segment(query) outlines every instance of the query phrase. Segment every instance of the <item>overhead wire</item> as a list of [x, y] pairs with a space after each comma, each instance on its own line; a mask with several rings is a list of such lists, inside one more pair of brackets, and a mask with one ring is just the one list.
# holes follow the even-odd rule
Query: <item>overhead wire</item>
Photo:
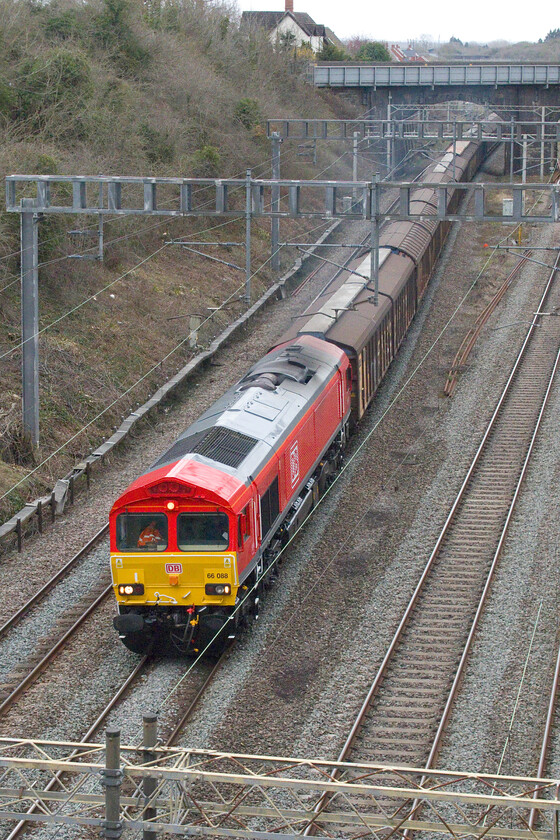
[[[367, 444], [380, 425], [412, 382], [425, 363], [431, 356], [463, 307], [502, 244], [508, 241], [510, 234], [506, 234], [493, 246], [486, 260], [436, 337], [408, 376], [388, 403], [361, 442], [336, 475], [333, 481], [288, 541], [280, 550], [261, 578], [246, 592], [244, 598], [234, 609], [231, 618], [234, 618], [261, 583], [263, 578], [271, 572], [305, 525], [319, 510], [343, 476]], [[353, 537], [349, 533], [336, 550], [333, 556], [327, 563], [322, 565], [321, 572], [302, 595], [300, 603], [304, 603], [309, 597], [333, 564]], [[176, 683], [160, 704], [160, 709], [164, 707], [201, 659], [219, 637], [219, 630], [196, 657], [185, 673]], [[288, 618], [272, 640], [272, 646], [275, 645], [289, 623]], [[360, 517], [358, 524], [366, 517], [369, 511], [365, 510]]]
[[[128, 276], [134, 269], [140, 267], [145, 260], [137, 264], [134, 268], [129, 270], [108, 284], [91, 295], [79, 304], [51, 322], [32, 336], [9, 349], [0, 355], [0, 360], [6, 357], [22, 347], [26, 342], [34, 339], [64, 319], [89, 302], [96, 299], [97, 295], [101, 294], [113, 285]], [[107, 243], [109, 245], [154, 229], [169, 224], [170, 219], [167, 218], [146, 228], [142, 231], [130, 233], [114, 239]], [[233, 218], [196, 232], [197, 237], [203, 234], [237, 222], [238, 218]], [[42, 263], [42, 267], [50, 265], [63, 260], [68, 259], [67, 255]], [[151, 253], [149, 258], [153, 257], [162, 250], [164, 246]], [[15, 281], [8, 285], [13, 285], [19, 281], [19, 275]], [[92, 246], [92, 248], [86, 250], [95, 250], [96, 246]], [[239, 189], [244, 189], [240, 184]], [[0, 291], [6, 290], [7, 286]], [[200, 190], [204, 189], [206, 187], [201, 187]]]
[[[185, 344], [196, 332], [192, 330], [161, 359], [157, 362], [145, 373], [140, 377], [91, 420], [62, 444], [26, 475], [0, 496], [0, 500], [4, 499], [24, 483], [40, 469], [94, 423], [156, 370]], [[213, 319], [216, 313], [222, 310], [234, 300], [245, 287], [245, 279], [231, 294], [202, 321], [197, 330]], [[259, 265], [252, 274], [250, 279], [254, 279], [266, 264], [273, 258], [270, 254], [265, 261]], [[165, 243], [159, 250], [166, 247]], [[151, 254], [144, 262], [151, 258]], [[318, 228], [324, 227], [321, 223]], [[301, 235], [305, 235], [304, 231]]]
[[[149, 232], [159, 227], [170, 224], [170, 219], [166, 218], [161, 221], [140, 230], [131, 232], [115, 239], [106, 242], [107, 246], [126, 239], [138, 236], [145, 232]], [[345, 151], [320, 172], [313, 176], [312, 180], [316, 180], [327, 171], [351, 152]], [[40, 263], [38, 267], [45, 267], [56, 263], [68, 259], [68, 254], [48, 261]], [[253, 169], [263, 168], [263, 172], [271, 169], [271, 160], [266, 160], [253, 166]], [[105, 219], [105, 224], [109, 224], [123, 220], [128, 216], [120, 215], [116, 215]], [[6, 279], [13, 279], [13, 282], [1, 288], [0, 293], [15, 284], [20, 278], [19, 274], [14, 274]], [[7, 255], [0, 256], [0, 261], [19, 254], [20, 250]], [[83, 254], [96, 250], [97, 245], [94, 245], [83, 250]], [[40, 244], [44, 246], [58, 237], [54, 236], [49, 239], [45, 240]], [[242, 177], [244, 170], [231, 176], [233, 179]], [[298, 152], [294, 149], [289, 154], [292, 158], [298, 156]], [[290, 158], [284, 155], [281, 160], [285, 164], [286, 160]], [[207, 187], [200, 187], [195, 193], [196, 194]], [[243, 189], [242, 185], [232, 191]], [[95, 215], [95, 211], [87, 215]], [[176, 202], [180, 201], [177, 197]]]
[[[63, 315], [53, 321], [37, 333], [30, 337], [27, 341], [31, 340], [78, 309], [85, 304], [96, 298], [96, 296], [104, 292], [111, 286], [123, 279], [134, 269], [130, 269], [111, 282], [88, 297], [77, 306], [69, 310]], [[107, 244], [113, 244], [165, 225], [169, 225], [170, 219], [166, 218], [164, 220], [137, 232], [126, 234], [109, 241]], [[207, 227], [200, 231], [195, 232], [197, 236], [205, 234], [239, 221], [239, 218], [232, 218]], [[21, 342], [4, 353], [0, 355], [0, 360], [23, 346], [26, 342]], [[39, 264], [43, 267], [68, 259], [68, 255]], [[153, 252], [150, 256], [154, 256], [162, 250], [164, 246]], [[143, 262], [139, 262], [134, 268], [139, 267]], [[92, 249], [86, 250], [94, 250], [98, 246], [92, 246]], [[14, 283], [19, 281], [15, 279]]]
[[[0, 496], [0, 500], [4, 499], [24, 483], [42, 467], [63, 450], [74, 440], [105, 414], [125, 396], [129, 393], [155, 371], [169, 358], [190, 339], [194, 331], [191, 331], [188, 335], [177, 344], [161, 359], [116, 398], [93, 418], [85, 424], [76, 432], [20, 480]], [[220, 306], [213, 310], [211, 314], [199, 325], [198, 329], [212, 319], [216, 313], [225, 307], [243, 288], [245, 284], [241, 284]]]
[[22, 348], [27, 342], [35, 339], [54, 326], [80, 309], [88, 303], [94, 300], [100, 295], [135, 271], [159, 253], [165, 249], [166, 244], [164, 244], [118, 277], [73, 307], [62, 315], [54, 319], [47, 325], [39, 330], [31, 336], [0, 355], [0, 360], [7, 357], [17, 350]]
[[[156, 368], [189, 339], [190, 335], [182, 341], [149, 371], [107, 407], [80, 430], [50, 455], [44, 461], [6, 492], [2, 498], [9, 494], [23, 483], [42, 466], [49, 461], [64, 448], [74, 439], [104, 414], [117, 402], [131, 390], [148, 376]], [[157, 255], [166, 247], [167, 243], [163, 245], [135, 266], [91, 296], [63, 315], [56, 319], [36, 334], [39, 335], [74, 312], [118, 282], [123, 279], [150, 259]], [[272, 253], [256, 270], [252, 275], [252, 279], [272, 258]], [[230, 224], [231, 220], [227, 221], [211, 227], [210, 230]], [[0, 356], [0, 360], [19, 348], [15, 347]], [[312, 231], [326, 226], [331, 221], [329, 220], [313, 228]], [[235, 295], [245, 284], [241, 284], [233, 294]], [[19, 346], [20, 348], [26, 342], [21, 342]], [[307, 231], [306, 235], [311, 231]]]
[[[166, 242], [138, 263], [98, 290], [75, 306], [68, 310], [62, 315], [54, 319], [50, 323], [28, 338], [14, 346], [0, 355], [0, 360], [10, 355], [14, 352], [22, 348], [29, 341], [33, 340], [61, 321], [68, 317], [88, 303], [92, 301], [96, 300], [97, 296], [102, 294], [117, 283], [123, 280], [139, 267], [162, 251], [170, 243]], [[198, 234], [208, 233], [239, 220], [237, 219], [230, 219], [199, 231]], [[327, 226], [331, 220], [325, 222], [308, 232]], [[262, 269], [269, 260], [266, 260], [257, 271]]]
[[[167, 217], [156, 223], [120, 236], [105, 241], [104, 248], [122, 241], [148, 233], [156, 229], [170, 224], [176, 219], [185, 219], [184, 215], [176, 217]], [[0, 289], [0, 294], [20, 282], [20, 273], [15, 273], [2, 279], [12, 280]], [[58, 257], [39, 263], [37, 268], [43, 268], [69, 259], [71, 255], [65, 254]], [[130, 218], [130, 215], [117, 215], [103, 219], [105, 224], [109, 224]], [[272, 167], [269, 160], [255, 165], [257, 169], [262, 167], [264, 172]], [[95, 244], [81, 251], [81, 255], [98, 250], [99, 245]], [[41, 248], [57, 239], [59, 236], [54, 236], [40, 242]], [[0, 257], [0, 261], [17, 255], [22, 252], [19, 250], [10, 254]], [[193, 192], [196, 195], [208, 186], [202, 186]], [[233, 179], [241, 177], [243, 173], [231, 175]], [[210, 200], [200, 206], [202, 208], [211, 204]], [[237, 219], [231, 219], [225, 224], [233, 224]], [[241, 185], [230, 192], [243, 189]], [[97, 215], [94, 210], [89, 215]], [[292, 157], [297, 153], [293, 152]], [[202, 233], [207, 231], [197, 232]]]
[[[107, 411], [133, 388], [142, 381], [154, 370], [188, 340], [190, 334], [184, 339], [150, 370], [99, 414], [79, 431], [50, 455], [44, 461], [6, 492], [0, 499], [11, 493], [15, 489], [28, 479], [28, 477], [33, 474], [66, 446]], [[165, 244], [149, 255], [133, 267], [84, 301], [79, 304], [68, 312], [56, 319], [36, 334], [38, 335], [44, 332], [49, 328], [77, 310], [113, 285], [121, 280], [159, 253], [166, 247], [167, 243]], [[251, 276], [251, 278], [255, 277], [260, 270], [271, 260], [273, 255], [271, 254], [256, 270]], [[26, 342], [21, 342], [19, 346], [13, 348], [0, 356], [0, 360], [23, 345]], [[231, 219], [213, 227], [209, 230], [231, 223]], [[241, 284], [232, 295], [237, 293], [243, 288], [244, 284]], [[330, 222], [326, 222], [316, 227], [317, 230]], [[493, 254], [488, 259], [489, 262]], [[223, 304], [219, 309], [223, 308]]]

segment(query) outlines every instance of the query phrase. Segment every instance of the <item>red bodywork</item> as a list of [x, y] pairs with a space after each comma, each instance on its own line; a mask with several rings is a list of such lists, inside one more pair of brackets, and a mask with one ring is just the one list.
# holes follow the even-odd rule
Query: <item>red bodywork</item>
[[[243, 580], [243, 572], [249, 566], [261, 543], [261, 514], [259, 500], [278, 476], [279, 506], [281, 512], [285, 511], [316, 465], [329, 442], [341, 427], [350, 410], [351, 382], [349, 361], [345, 353], [338, 348], [312, 336], [299, 337], [297, 343], [312, 346], [316, 343], [324, 353], [326, 349], [339, 366], [334, 375], [278, 448], [271, 451], [269, 460], [248, 485], [218, 467], [202, 463], [189, 456], [140, 476], [116, 502], [110, 516], [111, 552], [117, 552], [115, 518], [124, 509], [167, 513], [169, 520], [169, 543], [166, 552], [178, 552], [174, 522], [177, 513], [189, 510], [221, 510], [230, 516], [230, 540], [229, 551], [236, 551], [239, 580]], [[171, 516], [165, 506], [170, 499], [177, 504]], [[243, 528], [239, 528], [239, 516], [246, 515]], [[154, 488], [163, 485], [161, 493], [154, 494]]]

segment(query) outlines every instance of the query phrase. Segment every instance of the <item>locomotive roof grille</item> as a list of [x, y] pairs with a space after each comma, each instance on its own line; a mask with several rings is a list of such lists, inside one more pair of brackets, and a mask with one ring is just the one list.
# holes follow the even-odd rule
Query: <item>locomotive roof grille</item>
[[175, 442], [172, 447], [168, 450], [154, 463], [150, 469], [155, 469], [178, 460], [187, 454], [193, 452], [193, 447], [206, 435], [206, 430], [180, 439]]
[[217, 426], [180, 439], [153, 465], [152, 470], [178, 460], [188, 454], [198, 454], [233, 468], [237, 468], [258, 441], [251, 437], [225, 427]]
[[215, 426], [198, 442], [192, 447], [191, 452], [198, 454], [234, 468], [238, 467], [257, 443], [256, 439], [225, 427]]

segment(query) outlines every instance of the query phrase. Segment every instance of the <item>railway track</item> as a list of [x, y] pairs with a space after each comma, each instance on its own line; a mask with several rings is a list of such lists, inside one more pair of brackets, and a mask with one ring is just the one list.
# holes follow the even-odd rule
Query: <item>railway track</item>
[[[336, 281], [340, 276], [350, 265], [352, 261], [362, 254], [364, 248], [367, 248], [371, 238], [371, 232], [368, 232], [362, 239], [359, 245], [353, 248], [350, 255], [325, 284], [323, 288], [319, 291], [316, 297], [319, 297], [325, 293], [330, 285]], [[323, 266], [322, 258], [316, 254], [314, 256], [320, 260], [319, 265], [309, 273], [299, 285], [292, 291], [292, 297], [297, 297], [306, 285], [316, 276]], [[393, 199], [386, 195], [385, 200], [384, 212], [392, 212], [397, 206], [399, 202], [399, 198]], [[412, 178], [412, 182], [420, 180], [428, 167], [427, 167]], [[381, 223], [381, 231], [391, 223], [386, 220]]]
[[[487, 597], [560, 361], [560, 318], [554, 316], [560, 301], [560, 284], [554, 282], [560, 256], [551, 274], [523, 344], [489, 424], [425, 568], [341, 752], [338, 761], [358, 761], [429, 768], [435, 764], [473, 640]], [[315, 833], [315, 821], [329, 804], [326, 797], [316, 804], [315, 817], [306, 828], [305, 834]], [[555, 712], [551, 699], [549, 721]]]
[[[547, 710], [547, 714], [540, 747], [539, 759], [537, 773], [537, 778], [544, 778], [546, 773], [550, 755], [553, 737], [554, 726], [558, 725], [557, 714], [558, 716], [558, 692], [560, 685], [560, 647], [559, 647], [555, 664], [552, 683]], [[530, 830], [534, 829], [537, 818], [536, 812], [532, 810], [529, 816], [528, 825]], [[533, 794], [533, 798], [537, 798], [539, 794], [538, 788]]]
[[[75, 605], [70, 605], [43, 637], [37, 638], [33, 647], [29, 649], [26, 659], [11, 672], [4, 677], [0, 686], [0, 717], [8, 712], [16, 701], [39, 677], [85, 622], [106, 599], [112, 591], [109, 573], [97, 580], [95, 585], [88, 588], [87, 594]], [[108, 530], [108, 526], [104, 526], [38, 591], [0, 627], [0, 641], [4, 640], [13, 629], [22, 621], [66, 578], [87, 558], [89, 552], [96, 549]]]
[[[109, 572], [98, 581], [99, 585], [76, 607], [70, 609], [44, 638], [38, 640], [33, 650], [22, 665], [5, 677], [0, 685], [0, 717], [5, 714], [22, 694], [48, 667], [55, 657], [70, 640], [75, 633], [95, 610], [112, 593]], [[87, 557], [88, 552], [95, 548], [108, 533], [108, 525], [105, 525], [39, 590], [9, 618], [0, 627], [0, 642], [44, 600], [48, 595], [63, 580]], [[349, 265], [367, 244], [370, 235], [368, 232], [359, 246], [352, 250], [345, 262], [345, 266]], [[319, 294], [323, 293], [328, 287], [346, 268], [340, 267], [325, 283]], [[301, 289], [319, 270], [320, 266], [293, 292], [298, 294]]]
[[0, 641], [24, 618], [30, 613], [31, 609], [39, 604], [55, 586], [69, 574], [87, 554], [92, 548], [96, 547], [101, 540], [108, 532], [108, 525], [104, 525], [82, 548], [37, 591], [34, 595], [0, 626]]
[[[188, 697], [183, 697], [180, 705], [181, 709], [178, 719], [163, 742], [164, 746], [170, 747], [176, 744], [186, 724], [199, 704], [206, 691], [225, 661], [229, 648], [216, 660], [206, 660], [198, 661], [195, 668], [189, 673]], [[115, 709], [123, 697], [137, 680], [145, 674], [150, 659], [145, 655], [137, 664], [135, 668], [117, 690], [81, 740], [85, 743], [92, 742], [96, 733]], [[14, 840], [24, 834], [30, 822], [24, 819], [18, 822], [4, 840]], [[49, 790], [60, 788], [65, 780], [62, 771], [52, 778], [45, 789]], [[36, 811], [39, 805], [39, 800], [26, 811], [30, 816]], [[81, 751], [77, 750], [70, 756], [70, 760], [79, 760], [82, 755]]]
[[476, 342], [488, 320], [508, 290], [514, 280], [532, 252], [528, 249], [519, 259], [517, 263], [509, 273], [501, 286], [490, 302], [479, 316], [465, 337], [454, 359], [448, 374], [444, 389], [444, 394], [449, 397], [453, 395], [460, 375], [464, 368]]

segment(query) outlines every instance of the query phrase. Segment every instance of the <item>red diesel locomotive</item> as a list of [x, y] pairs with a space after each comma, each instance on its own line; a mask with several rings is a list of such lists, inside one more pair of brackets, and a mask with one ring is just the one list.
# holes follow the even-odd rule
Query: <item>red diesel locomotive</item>
[[349, 359], [341, 349], [308, 335], [275, 347], [178, 439], [174, 445], [116, 501], [110, 515], [111, 567], [119, 613], [113, 621], [125, 645], [136, 652], [163, 649], [194, 653], [221, 646], [245, 614], [258, 611], [259, 581], [283, 544], [293, 535], [337, 470], [348, 433], [352, 380]]

